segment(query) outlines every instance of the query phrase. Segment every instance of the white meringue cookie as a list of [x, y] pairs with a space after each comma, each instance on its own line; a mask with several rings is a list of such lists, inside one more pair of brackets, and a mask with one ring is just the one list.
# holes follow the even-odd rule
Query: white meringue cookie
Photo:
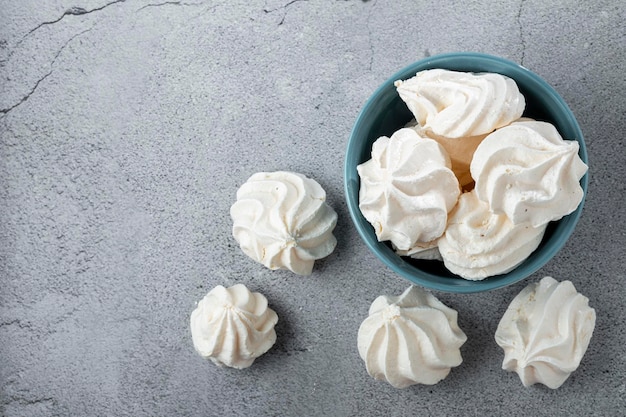
[[197, 352], [202, 356], [209, 359], [219, 366], [225, 366], [241, 369], [249, 367], [255, 359], [270, 349], [276, 341], [276, 335], [274, 327], [278, 320], [277, 314], [268, 307], [267, 299], [260, 293], [250, 291], [241, 283], [228, 288], [219, 285], [210, 291], [198, 304], [196, 309], [192, 312], [190, 321], [193, 344]]
[[507, 125], [521, 117], [525, 106], [525, 101], [514, 80], [502, 75], [493, 73], [482, 73], [478, 74], [437, 69], [420, 71], [413, 77], [404, 81], [399, 80], [394, 83], [400, 96], [413, 114], [422, 128], [435, 134], [449, 138], [457, 138], [483, 135], [491, 132], [495, 129]]
[[477, 198], [475, 191], [461, 194], [457, 205], [450, 214], [447, 228], [444, 234], [438, 241], [438, 246], [445, 265], [450, 271], [466, 279], [473, 280], [481, 280], [489, 276], [501, 274], [511, 271], [522, 262], [537, 248], [543, 237], [547, 225], [535, 228], [529, 223], [515, 225], [504, 215], [498, 215], [491, 212], [488, 205]]
[[272, 269], [288, 269], [303, 276], [311, 274], [315, 260], [328, 256], [336, 247], [336, 239], [332, 233], [337, 221], [337, 214], [326, 202], [326, 193], [316, 181], [297, 173], [280, 171], [269, 173], [262, 172], [253, 175], [237, 191], [237, 200], [232, 206], [230, 212], [233, 222], [233, 235], [246, 255]]
[[369, 317], [362, 322], [358, 334], [358, 348], [360, 356], [365, 362], [368, 373], [376, 379], [386, 381], [396, 388], [403, 388], [417, 383], [430, 385], [435, 384], [446, 377], [452, 368], [462, 364], [460, 348], [468, 338], [457, 325], [457, 312], [446, 306], [430, 293], [411, 285], [400, 297], [380, 296], [374, 301], [369, 310]]
[[404, 128], [395, 132], [390, 138], [382, 137], [375, 141], [372, 148], [372, 159], [356, 167], [361, 180], [359, 198], [359, 207], [364, 217], [373, 225], [378, 241], [390, 240], [399, 250], [407, 250], [419, 243], [429, 242], [439, 237], [445, 229], [448, 213], [455, 204], [460, 192], [458, 182], [450, 168], [450, 160], [441, 146], [433, 140], [422, 138], [412, 129]]
[[530, 121], [528, 122], [517, 122], [497, 130], [485, 138], [476, 149], [470, 168], [472, 176], [476, 182], [475, 187], [478, 197], [489, 204], [494, 213], [507, 215], [514, 224], [529, 222], [536, 227], [561, 218], [575, 210], [583, 199], [583, 190], [579, 182], [587, 170], [587, 165], [578, 157], [579, 142], [563, 140], [553, 125], [544, 122]]
[[496, 341], [503, 349], [505, 355], [502, 366], [504, 370], [516, 372], [525, 386], [541, 383], [553, 389], [560, 387], [573, 371], [577, 369], [586, 351], [594, 330], [596, 317], [595, 310], [588, 305], [588, 299], [576, 291], [574, 286], [569, 280], [560, 283], [551, 277], [545, 277], [538, 283], [530, 284], [515, 297], [507, 309], [498, 326], [495, 336]]

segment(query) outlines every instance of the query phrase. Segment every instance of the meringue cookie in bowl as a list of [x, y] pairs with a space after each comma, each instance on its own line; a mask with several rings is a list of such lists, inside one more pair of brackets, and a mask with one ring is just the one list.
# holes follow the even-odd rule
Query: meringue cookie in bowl
[[446, 306], [430, 293], [411, 285], [400, 297], [380, 296], [371, 304], [368, 317], [362, 323], [358, 332], [358, 350], [361, 357], [365, 362], [368, 373], [376, 379], [386, 381], [396, 388], [403, 388], [416, 384], [433, 385], [445, 378], [452, 368], [462, 364], [460, 348], [468, 338], [458, 326], [456, 311]]
[[452, 138], [470, 137], [489, 133], [516, 120], [521, 117], [525, 107], [525, 100], [514, 80], [503, 75], [492, 73], [473, 73], [452, 71], [444, 69], [431, 69], [418, 72], [415, 76], [405, 81], [399, 80], [394, 83], [398, 93], [415, 117], [420, 127], [436, 135]]
[[190, 320], [191, 330], [194, 347], [201, 356], [209, 359], [217, 365], [241, 369], [249, 367], [255, 359], [270, 349], [276, 341], [276, 335], [274, 327], [278, 320], [277, 314], [268, 307], [267, 299], [262, 294], [250, 291], [241, 283], [228, 288], [219, 285], [210, 291], [198, 304], [196, 309], [192, 312]]
[[587, 171], [587, 166], [578, 155], [579, 145], [576, 141], [563, 140], [553, 124], [537, 121], [515, 122], [487, 136], [476, 149], [470, 168], [472, 176], [476, 180], [475, 189], [480, 200], [487, 202], [495, 213], [506, 214], [514, 224], [529, 222], [536, 227], [561, 218], [575, 210], [582, 200], [584, 192], [579, 181]]
[[486, 203], [478, 200], [475, 190], [462, 194], [454, 210], [450, 214], [448, 226], [445, 233], [438, 241], [438, 246], [445, 265], [450, 271], [466, 279], [473, 280], [481, 280], [491, 276], [502, 274], [510, 271], [526, 259], [539, 245], [546, 229], [546, 225], [535, 228], [530, 223], [514, 224], [504, 215], [494, 214]]
[[507, 309], [498, 326], [495, 336], [496, 341], [503, 350], [505, 355], [502, 366], [504, 370], [516, 372], [525, 386], [541, 383], [553, 389], [559, 388], [578, 367], [586, 351], [593, 333], [596, 317], [595, 310], [588, 305], [588, 299], [579, 293], [570, 281], [557, 282], [553, 277], [545, 277], [538, 283], [530, 284], [515, 297]]
[[372, 225], [379, 241], [390, 241], [399, 250], [408, 250], [417, 244], [429, 242], [439, 237], [445, 229], [448, 213], [455, 204], [460, 192], [458, 181], [451, 170], [449, 157], [436, 141], [420, 137], [415, 131], [409, 128], [404, 128], [395, 132], [390, 138], [385, 136], [381, 137], [374, 142], [371, 153], [372, 158], [356, 167], [361, 181], [359, 196], [359, 207], [363, 215]]
[[315, 260], [328, 256], [335, 248], [337, 242], [332, 232], [337, 224], [337, 214], [326, 202], [326, 193], [316, 181], [298, 173], [280, 171], [268, 173], [264, 172], [254, 174], [237, 190], [237, 201], [232, 205], [230, 212], [233, 222], [233, 235], [246, 255], [270, 269], [287, 269], [297, 274], [304, 275], [311, 274]]

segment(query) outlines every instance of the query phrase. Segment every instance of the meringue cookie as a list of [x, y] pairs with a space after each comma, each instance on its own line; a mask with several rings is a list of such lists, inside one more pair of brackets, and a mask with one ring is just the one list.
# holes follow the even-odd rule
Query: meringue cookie
[[434, 140], [422, 138], [412, 129], [404, 128], [395, 132], [390, 138], [382, 137], [376, 140], [372, 147], [372, 159], [356, 167], [361, 180], [359, 198], [359, 207], [363, 215], [373, 226], [379, 241], [390, 240], [399, 250], [408, 250], [420, 242], [429, 242], [439, 237], [445, 229], [448, 213], [455, 204], [460, 192], [458, 182], [450, 168], [450, 160], [441, 146]]
[[337, 221], [337, 214], [326, 202], [326, 193], [316, 181], [297, 173], [280, 171], [269, 173], [263, 172], [254, 174], [237, 190], [237, 201], [232, 205], [230, 212], [233, 222], [233, 235], [246, 255], [270, 269], [288, 269], [297, 274], [304, 275], [311, 274], [315, 260], [328, 256], [335, 248], [337, 241], [332, 233]]
[[488, 205], [478, 199], [474, 191], [462, 194], [455, 209], [450, 213], [448, 226], [444, 234], [438, 241], [438, 246], [445, 265], [450, 271], [466, 279], [473, 280], [481, 280], [489, 276], [506, 273], [512, 270], [522, 262], [537, 248], [543, 237], [547, 225], [534, 228], [530, 223], [514, 224], [504, 215], [499, 215], [491, 212]]
[[522, 116], [525, 106], [525, 101], [514, 80], [502, 75], [491, 73], [483, 73], [477, 74], [439, 69], [420, 71], [412, 78], [405, 81], [398, 80], [394, 84], [399, 94], [422, 128], [435, 134], [449, 138], [459, 138], [487, 134], [500, 127], [505, 126]]
[[587, 170], [587, 165], [578, 157], [579, 144], [575, 141], [563, 140], [553, 125], [545, 122], [531, 121], [514, 123], [500, 129], [486, 137], [476, 149], [470, 168], [472, 176], [476, 182], [475, 188], [479, 199], [488, 202], [494, 213], [507, 215], [514, 224], [529, 222], [535, 227], [559, 219], [575, 210], [583, 199], [583, 190], [579, 182]]
[[417, 383], [430, 385], [435, 384], [446, 377], [452, 368], [462, 363], [460, 348], [468, 338], [457, 325], [457, 312], [441, 303], [435, 296], [417, 287], [411, 286], [399, 297], [381, 296], [374, 301], [369, 310], [369, 317], [362, 322], [358, 334], [358, 348], [360, 356], [365, 362], [368, 373], [376, 379], [386, 381], [396, 388], [403, 388]]
[[558, 282], [553, 277], [545, 277], [538, 283], [529, 285], [514, 298], [499, 323], [495, 336], [496, 341], [503, 349], [505, 355], [502, 366], [504, 370], [516, 372], [525, 386], [541, 383], [553, 389], [560, 387], [573, 371], [577, 369], [592, 337], [596, 317], [595, 310], [588, 305], [588, 299], [576, 291], [574, 285], [569, 281]]
[[262, 294], [250, 291], [241, 283], [228, 288], [219, 285], [210, 291], [198, 304], [196, 309], [192, 312], [190, 321], [193, 344], [197, 352], [202, 356], [209, 359], [220, 367], [226, 366], [241, 369], [249, 367], [255, 359], [270, 349], [276, 341], [276, 335], [274, 327], [278, 320], [277, 314], [268, 307], [267, 299]]

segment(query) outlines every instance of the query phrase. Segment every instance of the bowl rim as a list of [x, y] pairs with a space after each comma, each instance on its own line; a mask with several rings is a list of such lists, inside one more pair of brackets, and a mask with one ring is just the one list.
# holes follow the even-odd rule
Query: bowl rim
[[[356, 136], [358, 128], [369, 114], [375, 102], [381, 98], [396, 80], [401, 80], [414, 76], [416, 72], [427, 69], [440, 68], [447, 68], [451, 60], [455, 60], [455, 66], [475, 64], [509, 70], [517, 73], [516, 81], [521, 77], [525, 77], [539, 86], [543, 94], [548, 96], [560, 106], [560, 110], [575, 133], [575, 139], [579, 145], [579, 156], [587, 165], [588, 159], [587, 151], [582, 131], [572, 111], [556, 90], [538, 75], [523, 66], [511, 61], [497, 56], [474, 52], [454, 52], [434, 55], [414, 62], [396, 72], [377, 88], [364, 104], [351, 129], [344, 160], [344, 191], [352, 222], [369, 249], [388, 267], [399, 275], [417, 285], [434, 290], [456, 293], [469, 293], [495, 290], [515, 283], [527, 278], [549, 262], [564, 246], [573, 232], [582, 212], [589, 182], [589, 169], [579, 181], [584, 194], [577, 209], [560, 220], [569, 219], [566, 227], [555, 242], [546, 247], [540, 259], [520, 271], [521, 264], [508, 273], [476, 281], [452, 278], [450, 283], [439, 282], [443, 277], [424, 271], [406, 262], [382, 242], [377, 241], [371, 225], [363, 216], [358, 206], [358, 194], [360, 180], [353, 161], [359, 139]], [[499, 70], [488, 70], [495, 73]]]

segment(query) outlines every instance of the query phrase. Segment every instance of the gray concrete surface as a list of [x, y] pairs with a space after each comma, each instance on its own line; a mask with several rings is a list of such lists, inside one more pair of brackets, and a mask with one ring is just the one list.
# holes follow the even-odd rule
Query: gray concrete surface
[[[83, 0], [0, 0], [0, 416], [469, 416], [498, 415], [567, 416], [619, 416], [626, 410], [626, 347], [625, 199], [626, 63], [625, 7], [623, 1], [525, 0], [511, 2], [441, 1], [229, 0], [213, 1]], [[498, 291], [471, 295], [435, 294], [460, 313], [459, 323], [470, 338], [461, 350], [465, 362], [440, 384], [397, 390], [368, 376], [356, 348], [356, 334], [372, 300], [380, 294], [399, 294], [408, 284], [371, 256], [350, 222], [343, 193], [342, 172], [345, 145], [357, 113], [374, 89], [398, 69], [424, 56], [453, 51], [482, 51], [520, 62], [550, 82], [571, 106], [586, 136], [590, 158], [590, 189], [580, 224], [565, 248], [544, 268], [526, 281]], [[311, 277], [269, 271], [245, 257], [232, 238], [229, 211], [237, 189], [254, 171], [293, 170], [316, 178], [327, 191], [329, 201], [339, 214], [337, 250], [317, 264]], [[515, 293], [545, 275], [572, 280], [598, 313], [596, 331], [579, 370], [558, 390], [523, 387], [516, 375], [500, 370], [502, 354], [492, 338], [499, 319]], [[279, 315], [277, 344], [246, 371], [220, 369], [194, 353], [187, 320], [196, 303], [211, 287], [239, 282], [265, 294]]]

